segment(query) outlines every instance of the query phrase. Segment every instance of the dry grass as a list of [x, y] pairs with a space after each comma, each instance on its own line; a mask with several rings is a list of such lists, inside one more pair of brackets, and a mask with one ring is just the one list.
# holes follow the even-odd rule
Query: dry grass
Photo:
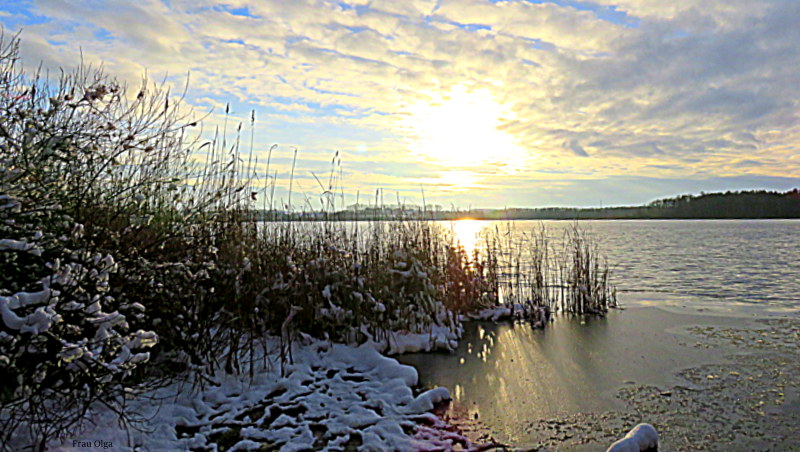
[[610, 280], [610, 267], [601, 254], [597, 243], [589, 233], [576, 224], [565, 231], [561, 237], [552, 237], [544, 226], [528, 231], [515, 231], [513, 223], [507, 223], [504, 229], [497, 227], [485, 234], [484, 242], [490, 244], [494, 254], [498, 256], [499, 280], [500, 290], [506, 303], [546, 308], [553, 312], [560, 312], [580, 314], [602, 314], [616, 305], [616, 290]]

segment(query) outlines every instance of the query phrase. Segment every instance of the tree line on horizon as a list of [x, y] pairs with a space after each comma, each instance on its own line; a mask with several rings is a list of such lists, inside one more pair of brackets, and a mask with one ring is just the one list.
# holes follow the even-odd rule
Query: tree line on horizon
[[561, 207], [451, 210], [432, 209], [413, 206], [372, 206], [355, 210], [351, 209], [334, 212], [313, 212], [307, 215], [301, 212], [290, 214], [283, 212], [262, 212], [263, 219], [287, 220], [291, 219], [312, 220], [391, 220], [414, 217], [434, 220], [478, 219], [485, 220], [552, 220], [599, 219], [785, 219], [800, 218], [800, 189], [796, 188], [785, 192], [762, 190], [717, 192], [713, 193], [687, 194], [655, 200], [645, 205], [596, 208], [575, 208]]
[[531, 215], [529, 219], [769, 219], [800, 218], [800, 190], [796, 189], [784, 192], [762, 190], [703, 193], [697, 195], [687, 194], [669, 198], [662, 198], [642, 206], [632, 206], [597, 208], [567, 208], [519, 209], [522, 216]]

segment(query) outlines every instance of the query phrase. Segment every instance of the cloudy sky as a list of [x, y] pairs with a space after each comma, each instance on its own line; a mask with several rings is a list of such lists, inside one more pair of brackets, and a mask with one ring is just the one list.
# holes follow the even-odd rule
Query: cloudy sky
[[464, 207], [583, 206], [634, 204], [681, 193], [758, 188], [785, 190], [800, 186], [800, 0], [510, 0], [273, 0], [216, 2], [209, 0], [6, 0], [0, 7], [0, 21], [7, 34], [22, 29], [22, 55], [27, 67], [74, 68], [82, 50], [86, 62], [102, 62], [109, 73], [135, 84], [142, 74], [180, 86], [190, 77], [187, 102], [199, 112], [210, 112], [209, 124], [218, 124], [228, 102], [234, 119], [246, 122], [253, 108], [257, 114], [256, 145], [263, 163], [270, 145], [277, 144], [271, 169], [278, 169], [278, 197], [286, 193], [293, 149], [298, 148], [295, 188], [316, 203], [321, 190], [311, 173], [326, 174], [335, 150], [341, 153], [346, 203], [372, 196], [381, 187], [387, 201], [419, 202], [423, 189], [428, 202]]

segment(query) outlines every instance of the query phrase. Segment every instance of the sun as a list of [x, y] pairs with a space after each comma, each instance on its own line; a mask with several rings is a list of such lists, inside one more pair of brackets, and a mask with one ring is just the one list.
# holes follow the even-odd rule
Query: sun
[[524, 154], [521, 148], [510, 134], [500, 129], [505, 120], [514, 119], [508, 107], [497, 102], [489, 91], [484, 89], [471, 91], [461, 84], [447, 93], [433, 95], [429, 101], [415, 103], [407, 107], [404, 123], [409, 139], [409, 149], [421, 159], [454, 168], [501, 167], [507, 171], [516, 169], [521, 166]]

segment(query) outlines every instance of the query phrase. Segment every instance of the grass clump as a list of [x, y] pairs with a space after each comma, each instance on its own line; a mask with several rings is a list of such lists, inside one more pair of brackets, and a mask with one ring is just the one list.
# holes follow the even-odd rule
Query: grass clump
[[528, 231], [516, 232], [511, 224], [507, 224], [504, 231], [498, 227], [484, 234], [484, 240], [498, 257], [499, 284], [505, 303], [513, 306], [518, 305], [529, 311], [540, 312], [543, 308], [546, 317], [558, 312], [582, 315], [600, 315], [617, 306], [616, 289], [611, 280], [611, 269], [600, 251], [597, 241], [576, 223], [566, 229], [560, 237], [551, 235], [544, 226]]

